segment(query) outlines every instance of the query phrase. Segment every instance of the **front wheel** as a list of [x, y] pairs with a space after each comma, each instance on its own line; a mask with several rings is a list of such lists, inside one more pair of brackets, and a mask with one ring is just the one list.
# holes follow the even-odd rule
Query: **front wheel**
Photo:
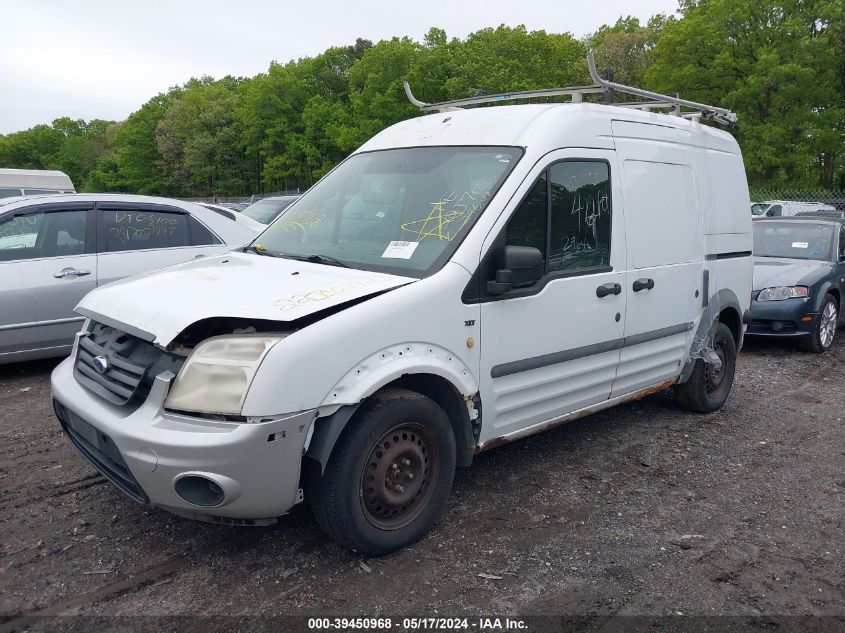
[[388, 389], [371, 397], [362, 407], [340, 437], [324, 473], [310, 488], [310, 503], [316, 519], [325, 532], [346, 548], [370, 556], [379, 556], [401, 548], [419, 539], [427, 533], [443, 510], [452, 485], [456, 463], [456, 449], [451, 424], [442, 409], [426, 396], [403, 389]]
[[715, 330], [712, 347], [713, 351], [720, 361], [719, 368], [701, 358], [697, 359], [693, 371], [686, 382], [675, 386], [674, 390], [677, 402], [684, 408], [695, 412], [708, 413], [720, 409], [726, 401], [732, 386], [736, 365], [736, 345], [730, 329], [724, 323], [719, 323]]
[[826, 294], [822, 302], [821, 310], [810, 335], [804, 343], [804, 348], [808, 351], [815, 353], [822, 353], [828, 351], [832, 347], [839, 320], [838, 303], [835, 298], [830, 294]]

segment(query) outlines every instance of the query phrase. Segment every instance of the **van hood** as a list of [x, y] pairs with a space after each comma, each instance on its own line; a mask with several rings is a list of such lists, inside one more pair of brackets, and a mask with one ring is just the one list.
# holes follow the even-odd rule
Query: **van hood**
[[209, 317], [236, 317], [290, 322], [313, 313], [416, 281], [414, 278], [266, 256], [233, 252], [225, 255], [187, 263], [118, 281], [99, 288], [86, 295], [76, 308], [77, 313], [164, 346], [191, 324]]
[[764, 257], [756, 256], [754, 262], [753, 290], [760, 290], [769, 287], [803, 285], [812, 285], [820, 276], [824, 276], [830, 270], [830, 264], [824, 261], [801, 259]]

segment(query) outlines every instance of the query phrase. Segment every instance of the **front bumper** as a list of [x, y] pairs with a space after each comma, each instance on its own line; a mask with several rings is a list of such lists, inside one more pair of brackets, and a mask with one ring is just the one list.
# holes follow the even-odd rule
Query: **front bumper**
[[[149, 396], [137, 410], [110, 404], [81, 386], [73, 376], [74, 355], [64, 361], [53, 371], [51, 382], [54, 407], [63, 427], [78, 450], [96, 469], [135, 501], [151, 504], [191, 518], [234, 523], [267, 524], [286, 512], [302, 498], [299, 483], [301, 459], [315, 412], [306, 411], [257, 423], [219, 422], [166, 412], [163, 407], [173, 374], [166, 371], [156, 377]], [[187, 475], [201, 476], [211, 480], [223, 490], [222, 502], [211, 507], [191, 504], [176, 493], [176, 480]]]
[[807, 336], [811, 334], [818, 318], [818, 312], [811, 311], [812, 305], [808, 298], [796, 298], [779, 301], [769, 301], [757, 302], [756, 297], [756, 291], [751, 306], [752, 320], [747, 329], [746, 336], [799, 337]]

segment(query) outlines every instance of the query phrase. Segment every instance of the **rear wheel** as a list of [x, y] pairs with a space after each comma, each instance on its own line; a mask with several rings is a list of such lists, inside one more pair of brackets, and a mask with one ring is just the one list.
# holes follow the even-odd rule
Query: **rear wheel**
[[323, 475], [310, 485], [309, 496], [315, 517], [325, 532], [346, 548], [371, 556], [383, 555], [412, 543], [425, 535], [442, 512], [454, 478], [456, 453], [451, 425], [445, 413], [430, 399], [417, 393], [401, 389], [390, 389], [376, 394], [364, 405], [339, 439]]
[[724, 323], [719, 323], [716, 328], [712, 345], [713, 351], [719, 360], [720, 364], [708, 363], [702, 358], [697, 359], [693, 371], [686, 382], [675, 386], [674, 390], [677, 402], [684, 408], [695, 412], [708, 413], [721, 409], [729, 395], [734, 378], [736, 363], [736, 345], [730, 329]]
[[839, 320], [838, 301], [830, 294], [826, 294], [823, 300], [820, 312], [812, 331], [810, 335], [803, 343], [803, 347], [808, 351], [815, 353], [822, 353], [827, 351], [832, 347]]

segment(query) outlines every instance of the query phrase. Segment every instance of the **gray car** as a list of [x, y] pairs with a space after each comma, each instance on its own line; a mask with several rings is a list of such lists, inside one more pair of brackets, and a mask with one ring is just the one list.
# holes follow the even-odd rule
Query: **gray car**
[[826, 218], [791, 217], [786, 218], [759, 219], [754, 222], [754, 282], [751, 307], [752, 319], [746, 334], [751, 336], [791, 338], [801, 343], [806, 350], [818, 353], [828, 351], [832, 347], [837, 328], [845, 323], [845, 313], [842, 309], [842, 302], [845, 295], [845, 221]]
[[25, 198], [0, 205], [0, 364], [68, 354], [82, 318], [73, 311], [82, 297], [94, 288], [128, 276], [207, 256], [224, 253], [253, 239], [256, 232], [241, 224], [193, 203], [154, 197], [113, 194], [73, 194]]

